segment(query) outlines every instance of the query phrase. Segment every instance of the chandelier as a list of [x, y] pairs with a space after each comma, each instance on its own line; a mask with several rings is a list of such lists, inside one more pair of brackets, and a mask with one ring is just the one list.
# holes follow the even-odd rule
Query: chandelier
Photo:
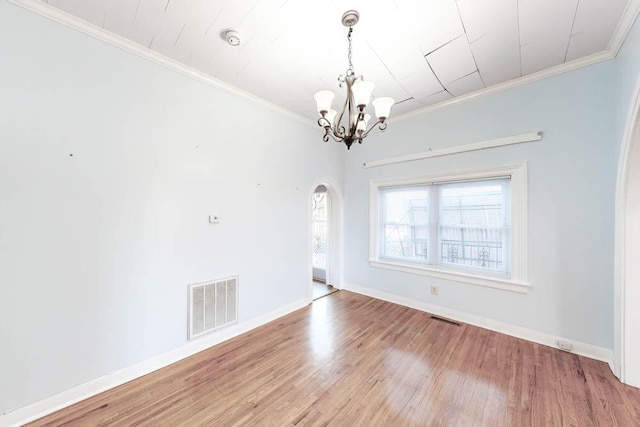
[[[331, 138], [338, 142], [344, 142], [349, 150], [354, 141], [361, 142], [377, 124], [380, 130], [384, 131], [388, 125], [384, 122], [388, 119], [391, 107], [394, 103], [393, 99], [389, 97], [376, 98], [372, 103], [374, 107], [377, 121], [367, 129], [371, 116], [365, 113], [365, 109], [369, 103], [375, 85], [371, 82], [365, 81], [362, 76], [356, 76], [352, 62], [352, 36], [353, 28], [359, 20], [359, 13], [355, 10], [349, 10], [342, 15], [342, 24], [349, 28], [347, 37], [348, 41], [348, 68], [345, 75], [340, 75], [338, 79], [340, 88], [346, 85], [346, 98], [339, 116], [336, 110], [331, 109], [331, 104], [335, 96], [333, 92], [326, 90], [317, 92], [314, 96], [320, 116], [317, 123], [326, 130], [323, 139], [326, 143]], [[347, 116], [345, 124], [342, 123], [345, 115]]]

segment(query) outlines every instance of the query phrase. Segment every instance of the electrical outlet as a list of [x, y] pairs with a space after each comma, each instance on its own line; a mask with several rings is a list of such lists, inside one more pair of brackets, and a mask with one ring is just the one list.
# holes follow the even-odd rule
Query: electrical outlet
[[434, 295], [438, 295], [438, 291], [439, 291], [437, 286], [431, 286], [431, 294]]

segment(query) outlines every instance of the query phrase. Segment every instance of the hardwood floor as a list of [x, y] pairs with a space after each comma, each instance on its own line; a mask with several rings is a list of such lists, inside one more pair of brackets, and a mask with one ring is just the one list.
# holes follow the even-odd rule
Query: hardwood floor
[[319, 281], [313, 280], [312, 286], [313, 300], [323, 297], [337, 291], [337, 289], [332, 286]]
[[640, 390], [620, 384], [604, 363], [468, 325], [457, 326], [432, 319], [429, 314], [341, 290], [319, 300], [310, 306], [241, 336], [158, 371], [38, 420], [33, 425], [92, 426], [96, 425], [201, 426], [251, 425], [256, 426], [315, 425], [360, 426], [443, 425], [530, 426], [571, 425], [640, 426]]

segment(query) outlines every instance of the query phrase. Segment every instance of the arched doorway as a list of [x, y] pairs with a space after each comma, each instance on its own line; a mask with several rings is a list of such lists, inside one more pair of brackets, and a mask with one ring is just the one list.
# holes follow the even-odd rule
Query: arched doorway
[[341, 261], [342, 251], [342, 198], [337, 186], [329, 180], [320, 180], [314, 184], [311, 195], [310, 248], [310, 300], [314, 300], [327, 295], [341, 288], [342, 276], [342, 265]]
[[331, 219], [330, 214], [331, 202], [331, 198], [325, 185], [318, 185], [314, 191], [311, 202], [312, 202], [312, 275], [313, 283], [312, 288], [313, 296], [313, 300], [315, 300], [333, 293], [336, 289], [332, 286], [330, 277], [330, 263], [326, 262], [329, 255], [330, 239], [329, 235]]
[[628, 118], [620, 156], [616, 195], [616, 260], [615, 295], [615, 339], [616, 373], [622, 382], [640, 388], [640, 265], [638, 261], [640, 257], [640, 80], [639, 78]]

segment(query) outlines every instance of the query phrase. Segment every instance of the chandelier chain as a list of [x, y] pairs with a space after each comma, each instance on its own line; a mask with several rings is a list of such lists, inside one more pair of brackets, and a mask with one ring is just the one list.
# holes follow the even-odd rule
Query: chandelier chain
[[347, 75], [353, 75], [354, 73], [352, 61], [352, 37], [353, 27], [350, 26], [349, 29], [347, 39], [348, 37], [348, 59], [349, 67], [347, 71]]

